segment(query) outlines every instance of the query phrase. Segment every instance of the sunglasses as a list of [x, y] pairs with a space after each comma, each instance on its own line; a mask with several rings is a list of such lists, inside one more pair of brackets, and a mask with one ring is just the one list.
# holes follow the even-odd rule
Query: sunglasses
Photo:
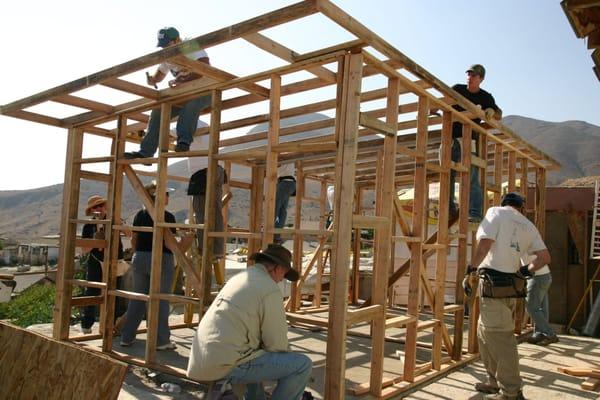
[[103, 203], [101, 204], [96, 205], [91, 208], [93, 210], [101, 208], [102, 208], [106, 205]]

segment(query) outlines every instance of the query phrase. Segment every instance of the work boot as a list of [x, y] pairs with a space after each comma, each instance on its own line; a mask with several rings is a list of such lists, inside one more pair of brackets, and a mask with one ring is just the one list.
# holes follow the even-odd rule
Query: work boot
[[544, 339], [544, 335], [540, 333], [536, 333], [538, 334], [534, 334], [530, 337], [526, 339], [527, 343], [533, 344], [537, 344]]
[[546, 346], [550, 344], [558, 342], [559, 340], [556, 334], [551, 336], [543, 334], [541, 340], [536, 343], [538, 345], [542, 346]]
[[[138, 151], [133, 151], [135, 152], [125, 152], [124, 154], [124, 158], [127, 159], [131, 159], [146, 158], [148, 157], [142, 154], [142, 153]], [[153, 164], [149, 163], [144, 163], [143, 165], [147, 166], [151, 166]]]
[[525, 400], [522, 391], [518, 391], [520, 392], [515, 396], [509, 396], [505, 394], [501, 393], [491, 394], [484, 396], [484, 400]]
[[189, 151], [190, 145], [186, 143], [178, 143], [175, 148], [175, 152], [185, 152]]
[[498, 386], [493, 384], [489, 382], [476, 382], [474, 386], [475, 390], [476, 390], [483, 393], [491, 394], [495, 394], [499, 392], [500, 390]]

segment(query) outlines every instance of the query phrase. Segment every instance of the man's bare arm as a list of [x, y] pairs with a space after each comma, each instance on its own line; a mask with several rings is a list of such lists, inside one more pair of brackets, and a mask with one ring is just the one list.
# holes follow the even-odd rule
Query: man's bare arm
[[472, 261], [472, 266], [476, 268], [480, 265], [489, 251], [495, 240], [489, 239], [484, 238], [479, 241], [476, 248], [475, 255]]

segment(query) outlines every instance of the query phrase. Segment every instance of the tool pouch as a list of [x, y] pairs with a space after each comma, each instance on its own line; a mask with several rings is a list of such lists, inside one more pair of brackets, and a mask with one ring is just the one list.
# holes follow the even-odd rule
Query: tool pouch
[[519, 298], [526, 297], [527, 289], [526, 278], [519, 273], [506, 273], [492, 269], [484, 268], [479, 269], [480, 283], [480, 297], [499, 298]]

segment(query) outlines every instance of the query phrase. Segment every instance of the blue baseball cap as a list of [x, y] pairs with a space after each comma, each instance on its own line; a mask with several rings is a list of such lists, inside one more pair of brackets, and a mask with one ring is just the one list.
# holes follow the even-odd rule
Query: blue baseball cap
[[163, 48], [169, 45], [170, 42], [180, 37], [179, 33], [177, 29], [173, 27], [166, 27], [159, 30], [157, 36], [158, 40], [157, 47]]
[[501, 206], [512, 206], [518, 208], [520, 208], [524, 206], [525, 202], [525, 198], [519, 194], [514, 192], [511, 192], [504, 195], [501, 202]]

